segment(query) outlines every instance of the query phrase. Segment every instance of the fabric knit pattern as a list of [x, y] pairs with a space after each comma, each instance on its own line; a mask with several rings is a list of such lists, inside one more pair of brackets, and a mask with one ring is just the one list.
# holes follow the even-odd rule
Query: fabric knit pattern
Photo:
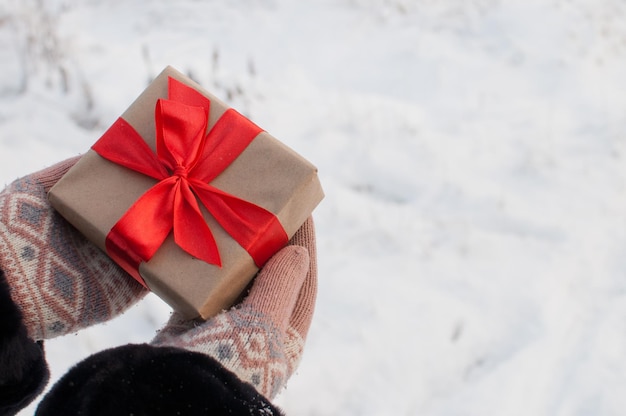
[[267, 263], [256, 278], [248, 296], [241, 304], [203, 323], [182, 320], [179, 314], [174, 314], [166, 326], [161, 330], [151, 344], [159, 346], [172, 346], [206, 354], [215, 358], [245, 381], [249, 382], [262, 394], [271, 399], [277, 395], [295, 370], [302, 355], [305, 340], [313, 314], [317, 288], [317, 277], [315, 239], [313, 221], [309, 219], [292, 240], [291, 244], [298, 243], [280, 251]]
[[77, 159], [73, 159], [15, 181], [0, 193], [0, 268], [4, 271], [11, 290], [11, 297], [21, 310], [30, 337], [35, 340], [47, 339], [73, 332], [85, 327], [108, 320], [121, 313], [145, 295], [146, 290], [110, 260], [108, 256], [87, 240], [49, 205], [46, 192], [73, 164]]
[[260, 315], [249, 306], [233, 311], [221, 314], [203, 325], [190, 328], [180, 321], [170, 321], [167, 328], [162, 330], [151, 344], [158, 346], [173, 346], [192, 351], [200, 352], [215, 358], [228, 369], [236, 374], [239, 378], [252, 384], [260, 393], [269, 398], [273, 398], [280, 390], [287, 378], [289, 369], [283, 343], [283, 336], [267, 317]]

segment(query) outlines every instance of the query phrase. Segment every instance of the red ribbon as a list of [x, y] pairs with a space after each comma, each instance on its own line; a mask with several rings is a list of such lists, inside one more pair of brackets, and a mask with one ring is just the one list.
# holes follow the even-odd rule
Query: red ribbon
[[262, 130], [233, 109], [228, 109], [206, 135], [210, 105], [210, 100], [191, 88], [174, 79], [168, 78], [168, 99], [157, 99], [155, 114], [156, 130], [156, 155], [133, 127], [120, 117], [92, 147], [101, 156], [115, 163], [153, 178], [159, 181], [138, 199], [112, 228], [106, 238], [106, 248], [109, 255], [128, 272], [145, 285], [138, 272], [140, 263], [151, 259], [171, 231], [178, 246], [191, 255], [208, 263], [222, 266], [217, 244], [200, 210], [198, 199], [225, 231], [249, 253], [258, 267], [262, 266], [272, 255], [287, 243], [288, 239], [284, 229], [274, 214], [261, 207], [211, 186], [210, 182], [232, 163]]

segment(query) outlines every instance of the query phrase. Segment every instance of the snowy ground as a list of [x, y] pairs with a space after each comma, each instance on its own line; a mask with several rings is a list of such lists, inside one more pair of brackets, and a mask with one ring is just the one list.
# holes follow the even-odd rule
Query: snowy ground
[[[300, 369], [277, 401], [291, 415], [523, 415], [544, 416], [623, 415], [626, 403], [626, 123], [626, 4], [618, 0], [276, 0], [192, 1], [0, 0], [0, 183], [84, 151], [166, 64], [188, 73], [318, 166], [327, 197], [316, 212], [319, 250], [320, 288], [317, 312]], [[47, 343], [54, 379], [82, 357], [109, 346], [149, 340], [170, 312], [157, 298], [150, 297], [121, 318], [109, 324]]]

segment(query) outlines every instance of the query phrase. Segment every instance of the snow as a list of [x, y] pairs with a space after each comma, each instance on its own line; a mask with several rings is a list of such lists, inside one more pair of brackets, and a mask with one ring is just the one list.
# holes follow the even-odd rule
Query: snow
[[[317, 165], [327, 196], [315, 213], [318, 235], [320, 288], [316, 313], [301, 366], [276, 402], [292, 415], [527, 415], [544, 416], [622, 415], [626, 403], [626, 241], [626, 5], [618, 0], [328, 0], [140, 1], [6, 0], [0, 1], [0, 183], [85, 151], [166, 64], [184, 71]], [[148, 341], [169, 316], [169, 308], [152, 295], [115, 321], [46, 343], [54, 380], [80, 359], [109, 346]], [[33, 414], [33, 405], [20, 414]]]

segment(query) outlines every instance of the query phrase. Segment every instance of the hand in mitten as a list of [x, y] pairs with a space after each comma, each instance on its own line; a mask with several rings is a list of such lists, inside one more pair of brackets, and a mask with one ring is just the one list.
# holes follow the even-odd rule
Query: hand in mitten
[[242, 380], [250, 383], [262, 394], [271, 399], [280, 391], [296, 368], [302, 354], [305, 340], [312, 319], [317, 289], [317, 274], [315, 236], [313, 222], [310, 218], [290, 241], [290, 245], [273, 256], [258, 274], [246, 299], [239, 305], [203, 323], [182, 320], [178, 314], [174, 314], [166, 326], [161, 330], [151, 344], [158, 346], [169, 346], [202, 353], [213, 357]]
[[119, 414], [148, 415], [153, 416], [183, 414], [188, 416], [213, 415], [282, 415], [280, 411], [267, 400], [277, 394], [294, 371], [302, 354], [305, 340], [312, 318], [317, 288], [316, 248], [313, 223], [310, 218], [290, 241], [290, 245], [274, 255], [258, 274], [246, 299], [239, 305], [205, 322], [184, 321], [176, 312], [151, 344], [128, 345], [102, 351], [80, 362], [59, 380], [42, 401], [37, 411], [36, 416], [55, 416], [61, 414], [84, 414], [92, 416]]
[[21, 311], [29, 337], [34, 340], [47, 339], [73, 332], [85, 327], [108, 320], [122, 312], [145, 295], [146, 291], [94, 245], [88, 241], [48, 204], [47, 192], [79, 158], [73, 158], [15, 181], [0, 193], [0, 270], [4, 271], [10, 289], [11, 297]]

